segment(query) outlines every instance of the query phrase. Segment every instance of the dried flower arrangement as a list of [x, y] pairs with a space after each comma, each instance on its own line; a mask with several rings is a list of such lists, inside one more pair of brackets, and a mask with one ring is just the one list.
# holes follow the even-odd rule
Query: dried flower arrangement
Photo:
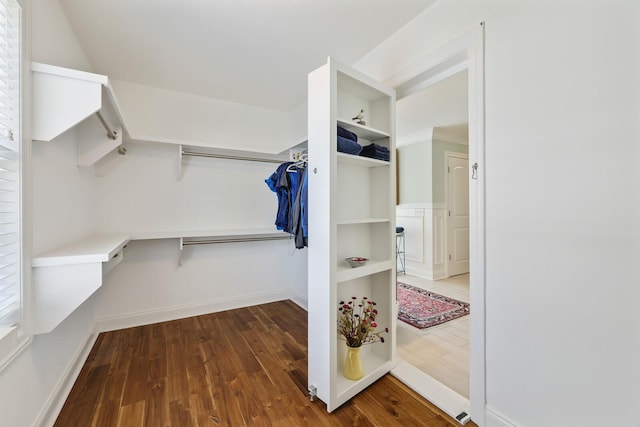
[[356, 303], [357, 298], [352, 296], [350, 301], [340, 301], [339, 305], [338, 332], [344, 339], [349, 347], [357, 348], [363, 345], [378, 342], [384, 342], [384, 338], [381, 334], [390, 332], [387, 327], [382, 331], [376, 331], [377, 326], [376, 319], [379, 311], [375, 308], [376, 303], [370, 300], [366, 296], [361, 299], [360, 304]]

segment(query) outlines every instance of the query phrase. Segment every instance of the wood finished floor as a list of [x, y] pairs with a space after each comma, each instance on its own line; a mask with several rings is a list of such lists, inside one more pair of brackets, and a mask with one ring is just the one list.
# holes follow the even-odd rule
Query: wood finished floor
[[[470, 346], [469, 334], [470, 322], [469, 316], [465, 316], [440, 325], [434, 326], [423, 331], [399, 321], [397, 329], [397, 355], [414, 366], [465, 397], [469, 398]], [[465, 274], [438, 281], [432, 281], [409, 275], [398, 275], [398, 281], [469, 303], [469, 274]]]
[[426, 426], [457, 426], [456, 422], [389, 374], [330, 414], [326, 412], [326, 405], [320, 401], [309, 402], [307, 387], [307, 313], [289, 300], [100, 334], [55, 423], [55, 427], [78, 426], [112, 427], [267, 426]]

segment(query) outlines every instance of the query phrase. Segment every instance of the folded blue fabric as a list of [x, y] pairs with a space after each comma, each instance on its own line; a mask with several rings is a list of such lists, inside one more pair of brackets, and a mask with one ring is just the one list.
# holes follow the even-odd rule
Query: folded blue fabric
[[388, 148], [377, 144], [373, 143], [362, 148], [360, 155], [361, 156], [372, 158], [380, 160], [389, 161], [390, 159], [390, 154]]
[[360, 154], [362, 150], [362, 146], [356, 142], [350, 139], [345, 138], [337, 135], [337, 148], [339, 152], [356, 155]]
[[356, 134], [343, 128], [339, 126], [337, 126], [337, 135], [341, 137], [349, 139], [356, 142], [358, 141], [358, 138]]

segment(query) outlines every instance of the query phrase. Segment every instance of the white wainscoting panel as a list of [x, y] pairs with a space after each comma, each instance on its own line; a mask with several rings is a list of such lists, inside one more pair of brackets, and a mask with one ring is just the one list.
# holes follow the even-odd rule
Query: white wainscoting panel
[[432, 246], [433, 254], [432, 275], [432, 279], [439, 279], [446, 278], [448, 275], [446, 269], [446, 244], [445, 219], [446, 209], [439, 207], [434, 207], [431, 212], [432, 220], [432, 233], [433, 237]]
[[396, 225], [405, 228], [405, 246], [406, 268], [407, 273], [430, 280], [446, 277], [445, 246], [445, 208], [439, 204], [407, 204], [396, 206]]
[[424, 237], [425, 233], [424, 226], [424, 209], [417, 208], [415, 209], [406, 209], [396, 208], [396, 225], [405, 229], [405, 254], [406, 260], [421, 263], [425, 262], [424, 255]]

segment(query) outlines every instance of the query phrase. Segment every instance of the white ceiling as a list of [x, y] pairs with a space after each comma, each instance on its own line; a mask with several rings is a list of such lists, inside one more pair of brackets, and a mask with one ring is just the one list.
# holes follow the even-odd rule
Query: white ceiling
[[432, 4], [435, 0], [204, 0], [59, 0], [91, 63], [94, 72], [105, 74], [114, 79], [280, 110], [289, 111], [305, 101], [307, 74], [324, 63], [329, 55], [350, 66], [370, 50]]

